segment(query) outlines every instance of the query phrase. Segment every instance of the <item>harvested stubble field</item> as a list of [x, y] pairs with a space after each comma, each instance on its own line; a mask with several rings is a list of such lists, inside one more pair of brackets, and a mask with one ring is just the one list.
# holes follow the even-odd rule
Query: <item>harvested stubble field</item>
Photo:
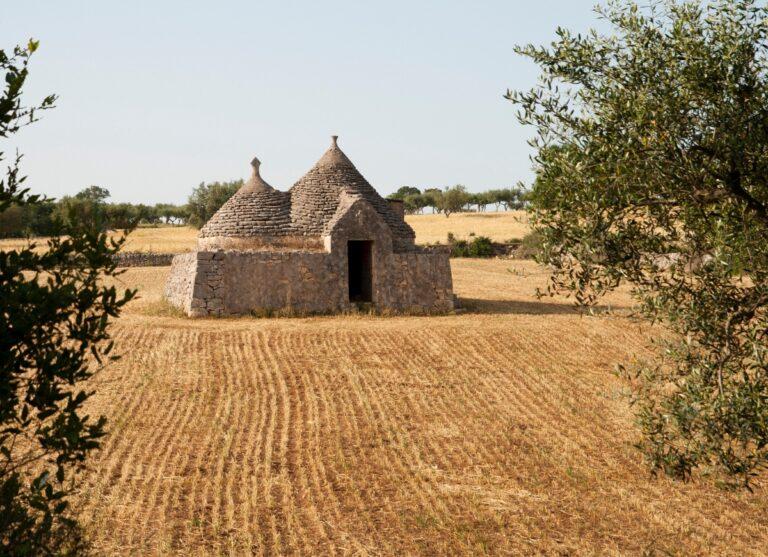
[[[523, 211], [508, 211], [510, 212], [456, 213], [447, 218], [443, 215], [407, 215], [406, 219], [416, 232], [417, 242], [421, 244], [442, 242], [446, 243], [448, 232], [453, 232], [458, 238], [465, 238], [471, 233], [490, 237], [494, 241], [502, 242], [523, 237], [527, 231], [527, 214]], [[194, 250], [198, 231], [192, 227], [182, 226], [164, 226], [162, 227], [141, 227], [131, 233], [124, 249], [128, 251], [138, 251], [156, 253], [179, 253]], [[23, 239], [1, 239], [0, 250], [18, 249], [26, 245], [27, 241]], [[44, 248], [44, 239], [34, 240]]]
[[531, 262], [495, 260], [453, 260], [455, 286], [468, 311], [443, 317], [378, 317], [363, 315], [306, 318], [191, 320], [174, 315], [160, 300], [167, 268], [132, 268], [122, 279], [142, 291], [113, 329], [125, 358], [97, 374], [91, 412], [109, 414], [111, 433], [93, 462], [79, 503], [87, 530], [98, 554], [304, 554], [308, 555], [615, 554], [762, 554], [768, 546], [768, 497], [762, 486], [754, 494], [723, 491], [706, 482], [686, 484], [649, 476], [632, 444], [637, 438], [621, 381], [611, 374], [614, 364], [645, 352], [649, 329], [624, 315], [628, 300], [623, 293], [612, 297], [613, 315], [579, 316], [562, 300], [536, 301], [532, 290], [546, 280], [544, 271]]

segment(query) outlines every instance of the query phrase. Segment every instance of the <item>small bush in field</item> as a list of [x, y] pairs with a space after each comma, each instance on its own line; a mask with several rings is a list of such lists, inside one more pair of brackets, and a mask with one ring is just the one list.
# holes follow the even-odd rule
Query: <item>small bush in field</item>
[[468, 242], [465, 240], [455, 240], [450, 243], [451, 249], [451, 257], [469, 257], [469, 251]]
[[[470, 241], [456, 239], [455, 234], [448, 232], [448, 243], [451, 248], [451, 257], [472, 257], [481, 258], [494, 256], [494, 251], [492, 242], [489, 237], [481, 236], [475, 237]], [[474, 234], [469, 235], [474, 236]]]
[[532, 231], [525, 235], [515, 253], [515, 256], [519, 259], [537, 259], [541, 251], [541, 244], [542, 240], [540, 232]]
[[489, 237], [481, 236], [477, 236], [468, 245], [469, 257], [477, 257], [481, 258], [494, 256], [494, 251], [492, 242]]

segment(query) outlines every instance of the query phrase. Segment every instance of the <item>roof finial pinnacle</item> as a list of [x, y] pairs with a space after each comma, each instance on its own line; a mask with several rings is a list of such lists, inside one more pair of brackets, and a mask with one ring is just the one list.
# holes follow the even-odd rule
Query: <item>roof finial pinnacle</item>
[[259, 176], [259, 168], [261, 163], [257, 157], [254, 157], [250, 163], [253, 168], [253, 171], [254, 175]]
[[332, 146], [333, 148], [337, 148], [338, 147], [337, 142], [339, 136], [337, 135], [332, 135]]

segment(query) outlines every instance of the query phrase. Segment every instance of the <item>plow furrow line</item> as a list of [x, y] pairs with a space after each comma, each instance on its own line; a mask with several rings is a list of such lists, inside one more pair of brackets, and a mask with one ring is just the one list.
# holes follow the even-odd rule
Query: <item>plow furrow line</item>
[[[477, 457], [476, 447], [470, 447], [466, 433], [466, 425], [476, 414], [478, 402], [473, 399], [481, 394], [475, 393], [458, 401], [459, 406], [449, 403], [444, 389], [434, 389], [431, 393], [427, 389], [405, 388], [400, 396], [390, 397], [390, 403], [397, 409], [402, 403], [406, 403], [405, 413], [421, 425], [413, 428], [418, 439], [422, 461], [433, 463], [437, 469], [426, 475], [426, 480], [432, 484], [435, 491], [440, 492], [443, 474], [460, 472]], [[434, 334], [425, 333], [407, 341], [414, 344], [403, 350], [404, 340], [400, 334], [389, 334], [381, 340], [389, 347], [388, 353], [392, 355], [393, 360], [384, 362], [387, 368], [401, 370], [403, 379], [409, 382], [417, 379], [429, 385], [445, 385], [448, 381], [452, 395], [457, 391], [446, 376], [449, 369], [440, 358], [418, 363], [420, 359], [411, 357], [418, 347], [435, 344]], [[447, 517], [460, 511], [461, 502], [442, 496], [438, 505]], [[435, 435], [433, 431], [421, 431], [431, 424], [433, 430], [448, 432], [458, 429], [461, 433], [457, 435]], [[462, 421], [457, 419], [459, 412], [464, 414]]]
[[280, 338], [284, 342], [285, 364], [296, 379], [302, 410], [299, 426], [306, 431], [306, 445], [296, 457], [298, 467], [305, 465], [308, 469], [305, 488], [312, 503], [311, 508], [304, 508], [309, 512], [316, 534], [315, 546], [321, 546], [324, 552], [332, 554], [336, 553], [332, 539], [333, 535], [328, 519], [337, 522], [339, 517], [338, 502], [330, 489], [323, 464], [322, 443], [334, 444], [334, 436], [320, 417], [319, 403], [325, 393], [326, 385], [319, 380], [317, 370], [303, 356], [306, 352], [306, 346], [301, 341], [303, 337], [291, 334]]
[[268, 489], [276, 512], [272, 520], [273, 531], [272, 548], [276, 554], [297, 552], [304, 534], [303, 529], [296, 518], [291, 499], [291, 490], [289, 472], [288, 451], [292, 414], [290, 396], [284, 370], [282, 370], [272, 344], [268, 344], [266, 354], [272, 371], [269, 376], [272, 382], [275, 395], [273, 400], [275, 421], [271, 444], [273, 444], [269, 475]]
[[[431, 510], [436, 506], [440, 507], [439, 496], [430, 485], [418, 478], [415, 471], [423, 469], [426, 465], [418, 456], [413, 439], [404, 430], [402, 421], [388, 412], [388, 405], [382, 400], [386, 395], [376, 390], [373, 386], [377, 383], [376, 378], [370, 379], [367, 373], [361, 373], [361, 367], [353, 362], [348, 360], [348, 372], [353, 378], [354, 391], [358, 398], [359, 404], [365, 409], [371, 423], [377, 431], [377, 441], [386, 449], [386, 453], [394, 458], [388, 459], [386, 467], [391, 470], [393, 466], [399, 469], [399, 482], [407, 484], [411, 495], [415, 497], [421, 509]], [[345, 343], [356, 353], [370, 354], [372, 347], [370, 341], [366, 341], [359, 335], [348, 335]]]
[[[131, 544], [142, 545], [151, 540], [157, 541], [158, 530], [167, 522], [163, 512], [165, 507], [164, 500], [168, 493], [178, 481], [178, 461], [181, 452], [179, 442], [183, 443], [196, 416], [193, 403], [189, 399], [189, 394], [185, 386], [170, 386], [175, 374], [168, 373], [169, 369], [177, 372], [177, 364], [164, 369], [166, 381], [165, 389], [157, 389], [157, 395], [150, 398], [148, 407], [154, 409], [148, 413], [159, 418], [151, 421], [150, 436], [139, 445], [143, 450], [136, 455], [147, 471], [145, 481], [136, 482], [138, 488], [142, 488], [140, 497], [144, 504], [136, 505], [137, 515], [134, 520], [140, 525], [137, 529], [137, 539], [131, 540]], [[168, 404], [167, 397], [173, 395], [173, 402]], [[169, 388], [173, 389], [173, 393], [169, 392]]]
[[[280, 365], [283, 376], [287, 379], [288, 399], [291, 408], [285, 471], [287, 479], [286, 490], [290, 497], [291, 511], [302, 530], [298, 540], [302, 552], [313, 553], [316, 546], [327, 546], [328, 542], [324, 526], [318, 517], [317, 494], [310, 484], [315, 483], [315, 469], [311, 454], [307, 449], [308, 428], [312, 427], [307, 408], [309, 404], [304, 376], [308, 370], [294, 367], [290, 358], [280, 358]], [[278, 336], [275, 345], [275, 354], [291, 354], [291, 346], [286, 344], [286, 337]], [[313, 393], [309, 398], [315, 398]]]
[[[329, 391], [330, 399], [326, 398], [327, 422], [330, 427], [338, 427], [339, 443], [330, 457], [336, 457], [330, 463], [331, 472], [328, 479], [334, 487], [334, 494], [338, 493], [343, 494], [346, 512], [345, 533], [351, 525], [356, 528], [359, 535], [345, 543], [355, 546], [356, 552], [364, 554], [361, 538], [373, 539], [377, 548], [388, 548], [386, 532], [378, 526], [373, 508], [369, 500], [364, 498], [359, 483], [367, 462], [362, 459], [361, 452], [365, 444], [370, 442], [370, 438], [365, 433], [370, 427], [370, 422], [364, 415], [365, 411], [353, 390], [351, 378], [340, 361], [331, 357], [338, 349], [335, 343], [339, 341], [338, 335], [327, 334], [311, 337], [311, 359], [316, 361], [317, 368], [325, 370], [326, 376], [336, 378], [336, 388]], [[379, 503], [388, 517], [396, 516], [387, 498], [383, 498]], [[374, 475], [368, 475], [372, 484], [378, 480]]]

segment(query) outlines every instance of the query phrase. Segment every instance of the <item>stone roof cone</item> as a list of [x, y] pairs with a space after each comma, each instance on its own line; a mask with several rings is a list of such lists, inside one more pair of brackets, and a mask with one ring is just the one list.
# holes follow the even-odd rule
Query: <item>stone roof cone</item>
[[307, 236], [326, 233], [326, 226], [333, 217], [338, 206], [342, 192], [357, 195], [368, 201], [383, 218], [396, 238], [412, 243], [415, 236], [414, 231], [390, 207], [388, 202], [380, 196], [359, 172], [351, 161], [338, 145], [338, 136], [334, 135], [329, 149], [325, 152], [312, 169], [291, 187], [291, 222], [296, 231]]
[[416, 234], [365, 179], [338, 145], [338, 136], [334, 135], [330, 146], [310, 171], [304, 176], [287, 192], [276, 190], [261, 177], [259, 159], [255, 157], [251, 160], [252, 173], [249, 179], [213, 216], [199, 232], [199, 246], [231, 247], [246, 246], [243, 239], [249, 239], [249, 246], [273, 244], [278, 237], [299, 239], [298, 244], [303, 245], [312, 238], [319, 239], [330, 232], [328, 228], [343, 198], [348, 194], [366, 200], [382, 218], [392, 232], [393, 239], [399, 246], [412, 246]]
[[241, 189], [247, 189], [253, 191], [264, 191], [275, 190], [265, 181], [264, 181], [260, 175], [260, 167], [261, 163], [257, 157], [254, 157], [251, 162], [252, 170], [252, 174], [250, 178]]
[[255, 157], [251, 162], [252, 174], [248, 181], [216, 212], [200, 231], [199, 238], [229, 237], [246, 238], [257, 236], [276, 236], [288, 234], [290, 226], [290, 197], [288, 193], [276, 190], [260, 176], [260, 160]]
[[338, 136], [336, 135], [331, 136], [332, 142], [330, 147], [318, 161], [316, 165], [348, 165], [354, 168], [354, 165], [342, 150], [338, 147]]

